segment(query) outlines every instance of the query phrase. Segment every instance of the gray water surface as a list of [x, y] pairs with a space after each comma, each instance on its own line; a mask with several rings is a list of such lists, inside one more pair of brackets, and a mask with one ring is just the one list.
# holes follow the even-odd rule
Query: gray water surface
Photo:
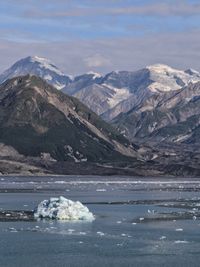
[[200, 266], [200, 180], [190, 179], [181, 179], [175, 182], [173, 180], [112, 177], [101, 177], [59, 176], [55, 177], [0, 177], [0, 210], [33, 210], [39, 202], [53, 196], [62, 196], [74, 200], [78, 200], [86, 204], [96, 217], [95, 222], [32, 221], [24, 222], [0, 222], [0, 266], [8, 267], [66, 266], [96, 266], [183, 266]]

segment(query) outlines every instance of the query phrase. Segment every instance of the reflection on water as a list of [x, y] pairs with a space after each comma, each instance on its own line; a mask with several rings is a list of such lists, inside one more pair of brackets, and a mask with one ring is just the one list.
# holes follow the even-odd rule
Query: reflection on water
[[[0, 266], [82, 266], [199, 266], [200, 254], [200, 237], [199, 233], [200, 227], [200, 198], [199, 194], [200, 186], [200, 181], [193, 179], [175, 181], [171, 180], [139, 179], [116, 177], [111, 178], [70, 176], [63, 177], [0, 177]], [[60, 195], [85, 203], [96, 216], [96, 220], [91, 223], [85, 222], [39, 221], [29, 219], [22, 221], [10, 219], [16, 215], [16, 210], [28, 216], [41, 200]]]

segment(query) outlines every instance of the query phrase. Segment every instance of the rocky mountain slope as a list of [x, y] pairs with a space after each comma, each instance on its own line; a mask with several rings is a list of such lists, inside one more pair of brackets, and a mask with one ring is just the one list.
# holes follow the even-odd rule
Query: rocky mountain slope
[[27, 76], [13, 78], [6, 81], [0, 86], [0, 143], [13, 147], [18, 153], [27, 156], [36, 157], [41, 156], [50, 160], [79, 162], [92, 161], [102, 162], [107, 160], [114, 161], [123, 160], [129, 157], [134, 157], [136, 153], [130, 143], [121, 135], [75, 98], [68, 96], [48, 84], [39, 77], [27, 75]]
[[165, 93], [161, 95], [152, 95], [150, 98], [131, 110], [127, 113], [121, 114], [116, 118], [113, 121], [119, 130], [132, 140], [137, 139], [160, 142], [185, 143], [200, 143], [199, 135], [200, 137], [200, 82], [192, 83], [185, 87], [177, 91]]

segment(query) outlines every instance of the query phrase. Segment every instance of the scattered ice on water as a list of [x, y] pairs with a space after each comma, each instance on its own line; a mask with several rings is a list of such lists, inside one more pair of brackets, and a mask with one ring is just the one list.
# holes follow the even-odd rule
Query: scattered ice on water
[[102, 236], [106, 235], [102, 232], [98, 231], [97, 234], [97, 235]]
[[86, 232], [79, 232], [80, 235], [86, 235]]
[[15, 227], [10, 227], [9, 230], [10, 232], [14, 232], [14, 233], [18, 232], [17, 229], [13, 228]]
[[150, 214], [155, 214], [155, 210], [151, 210], [149, 209], [146, 211]]
[[121, 243], [117, 243], [117, 246], [123, 246], [125, 244]]
[[190, 243], [188, 241], [182, 240], [177, 240], [173, 242], [176, 244], [181, 244]]
[[120, 235], [124, 237], [129, 236], [127, 234], [123, 233]]
[[107, 190], [105, 189], [96, 189], [97, 192], [105, 192]]
[[68, 229], [69, 234], [70, 233], [72, 233], [76, 230], [72, 229]]
[[11, 230], [10, 232], [15, 233], [19, 232], [16, 230]]
[[178, 232], [180, 232], [184, 230], [182, 228], [178, 228], [174, 230]]
[[161, 235], [160, 240], [162, 240], [166, 239], [166, 236], [162, 236]]

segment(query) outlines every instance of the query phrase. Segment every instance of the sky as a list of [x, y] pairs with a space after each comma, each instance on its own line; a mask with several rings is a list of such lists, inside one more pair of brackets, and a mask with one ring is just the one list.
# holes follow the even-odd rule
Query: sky
[[167, 64], [173, 67], [183, 69], [192, 68], [200, 71], [200, 0], [166, 0], [162, 1], [154, 0], [6, 0], [0, 2], [0, 73], [10, 66], [16, 61], [24, 57], [35, 55], [48, 58], [65, 73], [75, 75], [91, 71], [105, 73], [115, 70], [126, 70], [133, 71], [149, 65], [158, 63]]

